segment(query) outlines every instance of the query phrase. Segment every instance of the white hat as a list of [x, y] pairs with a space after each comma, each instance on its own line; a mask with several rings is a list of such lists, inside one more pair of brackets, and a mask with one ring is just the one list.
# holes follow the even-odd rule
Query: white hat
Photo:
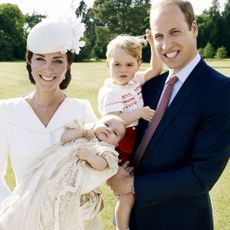
[[78, 18], [74, 15], [69, 12], [64, 15], [58, 15], [58, 17], [48, 17], [44, 19], [33, 27], [29, 33], [27, 40], [27, 49], [34, 53], [41, 54], [60, 52], [66, 53], [68, 51], [79, 53], [80, 48], [84, 46], [85, 42], [80, 40], [84, 33], [85, 28], [83, 23], [81, 23], [80, 18]]

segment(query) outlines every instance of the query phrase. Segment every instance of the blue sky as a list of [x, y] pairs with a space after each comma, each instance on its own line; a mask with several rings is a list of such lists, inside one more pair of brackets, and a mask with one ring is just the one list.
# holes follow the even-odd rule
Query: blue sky
[[[50, 11], [52, 11], [53, 6], [54, 6], [57, 1], [58, 0], [0, 0], [0, 3], [12, 3], [17, 4], [24, 14], [25, 13], [30, 13], [30, 14], [34, 11], [45, 15]], [[204, 9], [208, 9], [211, 5], [212, 4], [212, 0], [191, 0], [189, 1], [193, 4], [194, 8], [196, 14], [200, 14]], [[92, 5], [92, 4], [94, 0], [85, 0], [86, 3], [90, 5]], [[227, 0], [219, 0], [220, 3], [223, 8], [224, 2]], [[64, 2], [71, 1], [72, 0], [62, 0], [62, 2]]]

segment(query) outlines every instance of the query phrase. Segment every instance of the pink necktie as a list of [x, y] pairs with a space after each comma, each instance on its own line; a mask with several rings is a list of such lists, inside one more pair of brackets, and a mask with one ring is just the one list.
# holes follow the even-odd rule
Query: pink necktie
[[177, 76], [172, 76], [174, 77], [171, 77], [167, 84], [167, 86], [160, 102], [156, 110], [152, 120], [143, 137], [134, 155], [133, 162], [135, 167], [138, 168], [140, 161], [142, 158], [150, 140], [154, 133], [161, 120], [168, 105], [173, 89], [174, 85], [178, 79]]

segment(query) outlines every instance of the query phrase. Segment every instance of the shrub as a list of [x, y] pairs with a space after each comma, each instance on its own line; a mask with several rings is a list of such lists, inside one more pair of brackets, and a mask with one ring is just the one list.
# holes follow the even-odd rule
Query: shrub
[[221, 59], [222, 59], [227, 57], [227, 49], [223, 46], [222, 46], [217, 49], [215, 57]]
[[215, 51], [212, 45], [210, 45], [212, 44], [208, 42], [204, 48], [203, 53], [203, 57], [206, 58], [213, 58], [215, 54]]
[[204, 48], [199, 48], [198, 50], [200, 55], [204, 58]]

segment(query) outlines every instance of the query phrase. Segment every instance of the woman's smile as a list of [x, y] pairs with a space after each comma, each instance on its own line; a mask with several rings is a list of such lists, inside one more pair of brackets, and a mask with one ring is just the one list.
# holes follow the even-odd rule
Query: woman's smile
[[40, 78], [43, 80], [47, 81], [51, 81], [57, 78], [55, 77], [47, 77], [40, 75]]

